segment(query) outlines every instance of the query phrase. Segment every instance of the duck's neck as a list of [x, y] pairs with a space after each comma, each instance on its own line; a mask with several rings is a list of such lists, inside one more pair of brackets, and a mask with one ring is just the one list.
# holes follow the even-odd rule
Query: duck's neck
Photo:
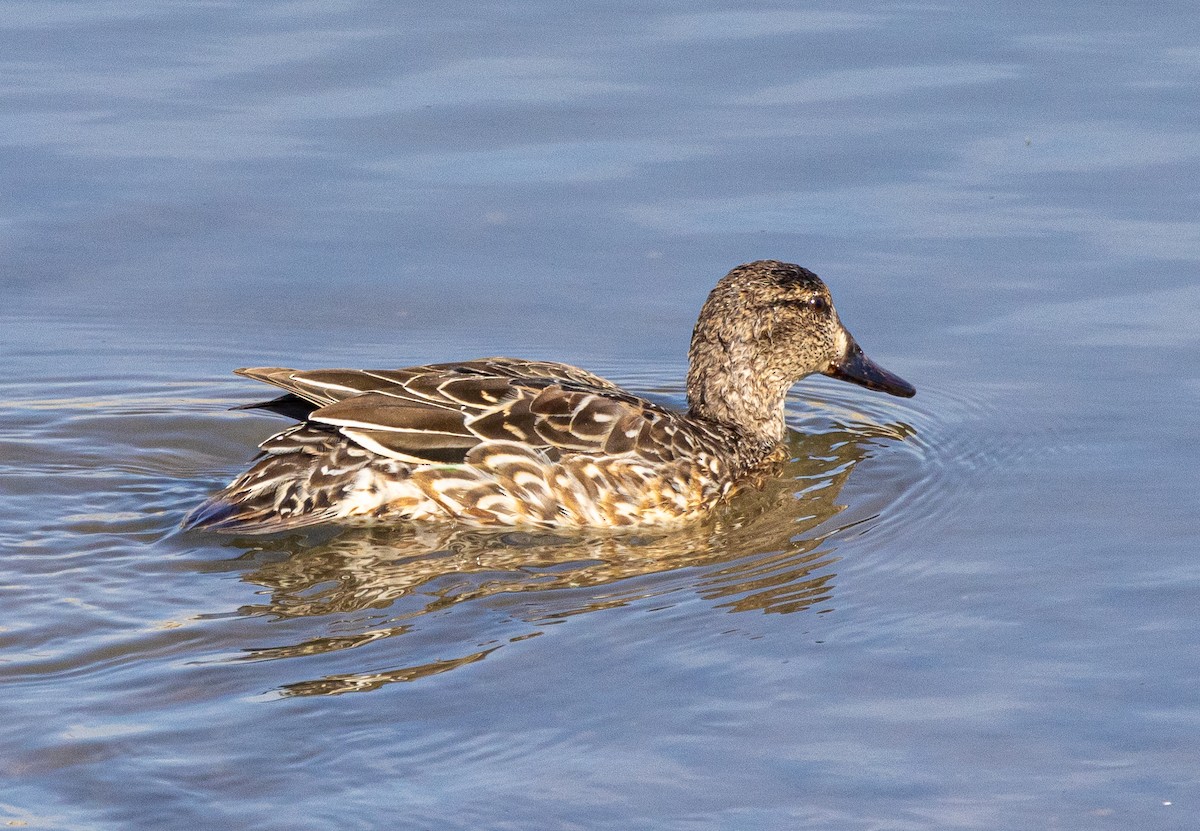
[[777, 369], [769, 366], [759, 350], [754, 349], [751, 344], [696, 337], [689, 351], [689, 369], [687, 379], [687, 398], [691, 415], [728, 426], [749, 448], [760, 448], [764, 455], [770, 453], [786, 436], [787, 430], [784, 418], [784, 398], [793, 381]]

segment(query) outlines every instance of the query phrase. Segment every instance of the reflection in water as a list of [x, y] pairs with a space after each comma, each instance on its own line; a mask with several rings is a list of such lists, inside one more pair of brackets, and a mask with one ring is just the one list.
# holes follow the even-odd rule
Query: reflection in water
[[[761, 491], [745, 494], [709, 521], [661, 535], [604, 532], [586, 535], [543, 532], [493, 531], [434, 526], [352, 528], [316, 544], [303, 535], [241, 541], [260, 565], [245, 578], [270, 590], [270, 602], [243, 608], [243, 613], [289, 619], [336, 615], [339, 626], [346, 626], [347, 613], [386, 608], [390, 625], [306, 640], [296, 644], [248, 650], [242, 661], [324, 655], [412, 632], [424, 616], [463, 604], [516, 593], [542, 593], [551, 611], [527, 613], [525, 623], [546, 624], [565, 617], [616, 607], [686, 589], [731, 611], [796, 612], [830, 599], [834, 586], [834, 549], [823, 541], [844, 528], [815, 529], [843, 510], [835, 501], [853, 466], [866, 455], [871, 439], [902, 439], [912, 432], [905, 424], [882, 426], [857, 423], [815, 435], [792, 434], [791, 461]], [[499, 647], [491, 646], [460, 657], [401, 667], [382, 672], [341, 674], [287, 685], [281, 692], [290, 695], [331, 694], [372, 689], [391, 681], [414, 680], [478, 661]], [[481, 630], [462, 640], [477, 647], [496, 643], [495, 634]]]
[[286, 685], [280, 692], [288, 696], [311, 695], [337, 695], [342, 693], [369, 691], [394, 681], [410, 681], [435, 675], [481, 660], [499, 647], [496, 646], [454, 659], [442, 660], [381, 672], [329, 676], [319, 679], [298, 682]]

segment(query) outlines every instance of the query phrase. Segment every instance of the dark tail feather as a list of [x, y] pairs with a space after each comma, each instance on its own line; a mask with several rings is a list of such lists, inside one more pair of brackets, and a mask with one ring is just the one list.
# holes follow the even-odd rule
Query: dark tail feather
[[241, 405], [231, 408], [235, 410], [264, 410], [282, 415], [297, 421], [305, 421], [312, 412], [317, 409], [317, 405], [291, 393], [287, 393], [272, 400]]

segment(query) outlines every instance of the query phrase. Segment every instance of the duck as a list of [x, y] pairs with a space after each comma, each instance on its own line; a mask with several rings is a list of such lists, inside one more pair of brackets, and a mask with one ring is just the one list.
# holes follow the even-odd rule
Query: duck
[[563, 363], [496, 357], [382, 370], [252, 367], [234, 373], [284, 390], [282, 396], [236, 408], [269, 411], [297, 422], [264, 441], [252, 466], [185, 516], [184, 528], [243, 533], [270, 533], [322, 524], [391, 523], [456, 523], [467, 526], [548, 529], [640, 529], [676, 526], [708, 516], [742, 490], [762, 484], [787, 458], [784, 398], [795, 383], [812, 374], [821, 374], [896, 396], [913, 397], [916, 388], [869, 359], [838, 317], [828, 288], [816, 274], [800, 265], [761, 259], [735, 267], [717, 282], [701, 308], [688, 351], [685, 410], [674, 409], [641, 397], [587, 370]]

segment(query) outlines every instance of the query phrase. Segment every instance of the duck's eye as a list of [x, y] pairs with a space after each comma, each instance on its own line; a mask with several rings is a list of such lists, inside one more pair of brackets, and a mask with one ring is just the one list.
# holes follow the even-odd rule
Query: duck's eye
[[807, 300], [806, 303], [810, 309], [819, 312], [825, 312], [828, 308], [828, 303], [825, 298], [819, 295], [814, 295]]

